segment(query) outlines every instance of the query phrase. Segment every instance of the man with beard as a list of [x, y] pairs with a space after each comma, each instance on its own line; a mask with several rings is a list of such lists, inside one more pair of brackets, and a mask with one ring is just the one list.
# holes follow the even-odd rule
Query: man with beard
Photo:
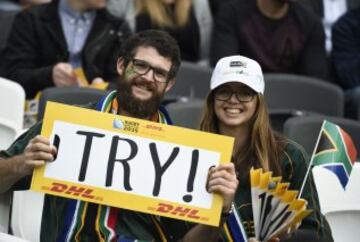
[[289, 0], [237, 0], [224, 3], [220, 9], [214, 21], [214, 28], [210, 53], [210, 61], [213, 66], [220, 58], [231, 55], [241, 55], [246, 56], [259, 62], [264, 72], [289, 73], [311, 76], [323, 79], [327, 79], [327, 65], [324, 40], [324, 32], [320, 18], [300, 4], [295, 1]]
[[[174, 241], [180, 239], [184, 236], [184, 241], [208, 241], [210, 235], [216, 239], [219, 235], [219, 228], [202, 225], [198, 225], [191, 229], [186, 223], [147, 214], [70, 199], [49, 195], [45, 195], [41, 229], [41, 241], [132, 241], [136, 240], [147, 241]], [[117, 71], [119, 75], [118, 88], [91, 107], [102, 112], [106, 112], [165, 123], [172, 123], [165, 109], [159, 106], [164, 95], [175, 83], [175, 77], [180, 64], [179, 48], [174, 39], [164, 31], [148, 30], [135, 34], [124, 42], [121, 55], [117, 62]], [[39, 135], [42, 123], [40, 122], [17, 139], [8, 150], [0, 152], [0, 193], [9, 190], [25, 189], [29, 187], [33, 169], [53, 160], [57, 151], [48, 139]], [[217, 192], [223, 195], [226, 200], [232, 199], [235, 190], [228, 188], [228, 176], [221, 179], [224, 169], [232, 172], [230, 178], [236, 180], [234, 165], [221, 165], [212, 172], [213, 179], [209, 179], [208, 191]], [[229, 208], [224, 208], [227, 212]]]

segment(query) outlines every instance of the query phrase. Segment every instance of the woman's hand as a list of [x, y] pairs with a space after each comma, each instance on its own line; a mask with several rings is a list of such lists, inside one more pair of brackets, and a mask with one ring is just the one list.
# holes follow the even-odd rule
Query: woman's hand
[[226, 212], [230, 210], [232, 201], [233, 201], [239, 183], [236, 176], [235, 168], [233, 163], [229, 163], [227, 164], [221, 164], [216, 167], [211, 167], [209, 170], [207, 188], [208, 192], [216, 193], [220, 194], [223, 198], [223, 212]]

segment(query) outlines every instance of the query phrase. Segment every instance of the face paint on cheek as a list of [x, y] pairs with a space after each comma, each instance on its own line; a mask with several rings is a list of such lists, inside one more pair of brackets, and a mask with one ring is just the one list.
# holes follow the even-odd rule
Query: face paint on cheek
[[127, 68], [125, 72], [125, 77], [128, 78], [134, 76], [136, 73], [133, 68], [132, 66], [128, 68]]

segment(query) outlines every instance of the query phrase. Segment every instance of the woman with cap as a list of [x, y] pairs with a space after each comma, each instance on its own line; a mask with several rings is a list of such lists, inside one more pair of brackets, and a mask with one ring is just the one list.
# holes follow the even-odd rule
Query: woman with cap
[[[251, 59], [239, 55], [221, 58], [217, 63], [211, 78], [211, 90], [207, 97], [203, 116], [200, 126], [200, 130], [235, 137], [232, 159], [232, 165], [228, 167], [216, 167], [210, 170], [208, 187], [210, 192], [218, 192], [224, 197], [223, 214], [227, 215], [232, 203], [242, 220], [248, 238], [254, 236], [254, 225], [252, 211], [249, 171], [252, 167], [261, 168], [265, 171], [272, 171], [272, 176], [282, 176], [282, 180], [290, 183], [290, 190], [300, 190], [308, 167], [308, 159], [304, 150], [300, 145], [273, 131], [271, 127], [266, 103], [263, 95], [265, 86], [262, 70], [258, 63]], [[309, 209], [314, 211], [303, 220], [299, 229], [291, 235], [293, 239], [297, 237], [309, 241], [332, 241], [330, 230], [324, 218], [320, 213], [317, 195], [312, 178], [310, 175], [307, 180], [301, 197], [307, 200]], [[225, 241], [231, 241], [228, 237]]]

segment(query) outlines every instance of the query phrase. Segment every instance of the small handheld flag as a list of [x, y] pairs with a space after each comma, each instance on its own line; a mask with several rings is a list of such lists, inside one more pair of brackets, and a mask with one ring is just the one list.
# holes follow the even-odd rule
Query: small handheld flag
[[223, 226], [223, 235], [222, 237], [224, 241], [229, 242], [246, 242], [248, 241], [246, 233], [238, 211], [236, 209], [234, 204], [232, 204], [232, 211]]
[[[329, 170], [335, 174], [339, 180], [343, 188], [345, 189], [349, 179], [350, 173], [351, 175], [352, 168], [357, 156], [357, 151], [353, 142], [350, 136], [342, 129], [337, 125], [328, 121], [324, 120], [319, 135], [310, 163], [310, 167], [315, 166], [320, 166], [325, 168]], [[307, 177], [305, 177], [304, 184], [305, 182]]]

